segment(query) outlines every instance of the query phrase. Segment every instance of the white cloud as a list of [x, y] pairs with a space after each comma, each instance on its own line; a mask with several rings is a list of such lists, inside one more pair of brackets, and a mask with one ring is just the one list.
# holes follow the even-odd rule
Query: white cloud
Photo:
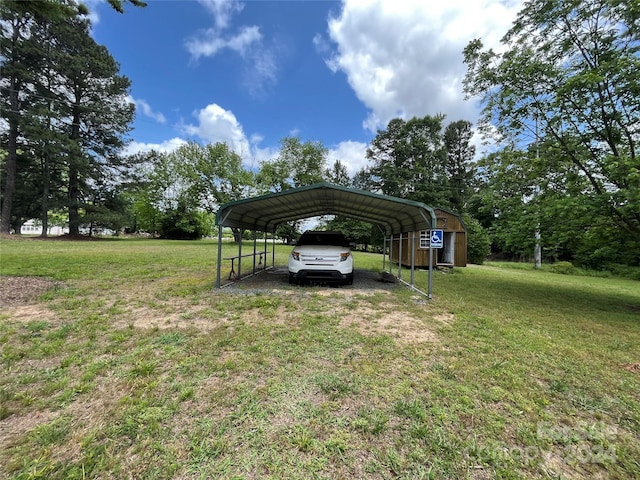
[[367, 144], [361, 142], [349, 141], [343, 141], [334, 148], [330, 149], [328, 156], [329, 167], [333, 166], [336, 160], [340, 160], [346, 167], [349, 175], [351, 177], [360, 170], [368, 165], [366, 154]]
[[158, 112], [154, 112], [146, 100], [142, 99], [136, 99], [130, 96], [127, 96], [127, 101], [134, 104], [136, 106], [136, 110], [141, 110], [144, 115], [153, 119], [159, 123], [166, 123], [166, 118], [162, 113]]
[[340, 71], [345, 73], [352, 88], [358, 97], [371, 111], [363, 125], [370, 131], [385, 127], [390, 119], [400, 116], [406, 118], [444, 113], [449, 121], [464, 119], [475, 122], [477, 115], [476, 106], [471, 102], [464, 102], [462, 88], [462, 80], [466, 72], [462, 51], [469, 41], [480, 37], [486, 46], [495, 47], [511, 25], [522, 4], [522, 0], [430, 0], [404, 0], [400, 2], [345, 0], [339, 16], [329, 19], [328, 33], [336, 48], [332, 57], [327, 60], [327, 66], [335, 72]]
[[242, 81], [252, 95], [260, 96], [266, 87], [275, 83], [278, 68], [276, 52], [278, 48], [274, 45], [266, 46], [259, 25], [241, 26], [233, 31], [231, 25], [233, 16], [238, 13], [244, 8], [244, 4], [237, 1], [217, 0], [200, 0], [200, 3], [214, 16], [214, 25], [207, 29], [199, 31], [186, 40], [185, 47], [191, 55], [192, 60], [198, 60], [202, 57], [213, 57], [226, 51], [230, 51], [239, 55], [244, 63], [245, 71]]
[[153, 150], [160, 152], [171, 152], [188, 143], [186, 140], [176, 137], [169, 140], [167, 140], [161, 143], [145, 143], [133, 141], [126, 146], [123, 153], [125, 155], [132, 155], [138, 153], [142, 153], [149, 152]]
[[[204, 143], [226, 143], [231, 150], [241, 156], [244, 165], [248, 168], [257, 168], [260, 162], [269, 160], [277, 157], [280, 147], [261, 147], [260, 144], [264, 139], [260, 134], [253, 134], [249, 140], [245, 134], [242, 126], [231, 111], [227, 110], [216, 104], [211, 104], [193, 113], [197, 120], [196, 124], [181, 124], [176, 127], [181, 130], [185, 137]], [[129, 155], [141, 152], [148, 152], [152, 150], [163, 152], [171, 152], [188, 143], [186, 139], [176, 137], [161, 143], [152, 143], [132, 142], [126, 146], [122, 154]]]
[[216, 26], [219, 29], [227, 28], [233, 15], [242, 11], [245, 5], [240, 2], [235, 0], [198, 0], [202, 5], [213, 14]]
[[249, 27], [244, 27], [235, 35], [225, 37], [219, 30], [212, 28], [206, 30], [198, 33], [186, 42], [186, 48], [195, 60], [201, 57], [210, 57], [214, 56], [224, 49], [228, 49], [245, 56], [252, 45], [261, 41], [262, 37], [259, 27], [255, 26]]
[[229, 148], [241, 156], [246, 162], [251, 162], [252, 150], [249, 142], [246, 137], [242, 127], [232, 112], [224, 109], [216, 104], [211, 104], [193, 114], [199, 119], [197, 125], [184, 125], [183, 128], [186, 133], [191, 136], [197, 136], [202, 140], [208, 143], [222, 142], [227, 144]]

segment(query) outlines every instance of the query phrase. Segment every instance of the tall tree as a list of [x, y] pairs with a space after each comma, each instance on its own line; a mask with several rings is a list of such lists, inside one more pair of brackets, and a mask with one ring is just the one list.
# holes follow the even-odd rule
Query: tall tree
[[119, 74], [119, 66], [104, 46], [98, 45], [89, 35], [89, 20], [77, 17], [54, 25], [54, 34], [60, 41], [56, 51], [60, 74], [64, 81], [61, 91], [63, 100], [60, 104], [60, 117], [66, 119], [66, 133], [72, 143], [68, 152], [68, 189], [69, 231], [71, 235], [79, 234], [83, 196], [83, 191], [90, 186], [91, 180], [109, 173], [109, 168], [119, 166], [118, 152], [124, 143], [124, 136], [130, 128], [129, 124], [133, 120], [134, 106], [126, 100], [131, 81]]
[[[77, 7], [72, 3], [62, 2], [39, 2], [7, 0], [0, 3], [0, 55], [2, 70], [2, 78], [0, 82], [1, 116], [6, 120], [8, 127], [6, 135], [7, 156], [3, 163], [3, 171], [2, 210], [0, 216], [0, 233], [9, 233], [13, 217], [14, 199], [19, 168], [18, 155], [24, 128], [32, 123], [28, 111], [34, 99], [36, 75], [42, 65], [42, 55], [38, 32], [39, 25], [49, 19], [59, 21], [87, 11]], [[22, 157], [25, 162], [28, 157]]]
[[375, 179], [373, 178], [371, 170], [368, 168], [360, 168], [351, 179], [351, 186], [354, 188], [369, 191], [374, 191], [377, 189]]
[[[8, 125], [6, 137], [7, 157], [2, 167], [3, 182], [0, 233], [8, 233], [11, 223], [19, 223], [20, 213], [33, 198], [20, 198], [22, 205], [14, 205], [17, 193], [26, 190], [15, 183], [23, 180], [27, 171], [30, 179], [38, 172], [33, 195], [39, 194], [42, 202], [40, 215], [46, 230], [50, 197], [59, 186], [51, 183], [59, 172], [59, 162], [63, 158], [67, 165], [68, 189], [72, 232], [77, 230], [79, 222], [79, 198], [89, 172], [105, 173], [109, 160], [122, 143], [121, 135], [128, 128], [124, 125], [132, 119], [133, 110], [121, 93], [128, 88], [128, 80], [117, 75], [117, 66], [104, 47], [97, 46], [90, 36], [85, 6], [73, 0], [43, 0], [39, 1], [7, 0], [0, 3], [1, 28], [0, 47], [3, 75], [0, 84], [2, 103], [0, 110]], [[112, 7], [121, 12], [123, 1], [111, 0]], [[134, 5], [143, 7], [144, 1], [128, 0]], [[81, 169], [82, 163], [90, 166]], [[29, 154], [19, 155], [20, 150]]]
[[334, 162], [332, 167], [325, 172], [325, 176], [328, 181], [334, 184], [338, 185], [347, 186], [351, 183], [349, 175], [346, 167], [339, 159]]
[[640, 67], [640, 11], [637, 1], [605, 0], [583, 0], [579, 1], [542, 0], [526, 3], [514, 24], [502, 41], [504, 54], [484, 49], [481, 40], [471, 41], [463, 51], [468, 70], [464, 83], [465, 92], [470, 96], [479, 96], [483, 104], [482, 128], [486, 135], [495, 134], [503, 140], [518, 145], [535, 143], [537, 137], [553, 145], [559, 154], [547, 159], [552, 162], [562, 157], [576, 168], [561, 168], [559, 172], [566, 172], [565, 181], [579, 183], [583, 188], [580, 194], [595, 216], [606, 218], [615, 225], [628, 244], [638, 246], [640, 241], [640, 163], [638, 148], [640, 137], [640, 83], [637, 78]]
[[390, 121], [386, 130], [378, 131], [367, 152], [367, 158], [373, 162], [371, 169], [372, 177], [383, 194], [420, 201], [424, 203], [448, 207], [447, 193], [446, 156], [442, 134], [442, 123], [445, 116], [437, 115], [411, 119], [407, 121], [397, 118]]
[[[281, 140], [281, 148], [277, 159], [261, 162], [256, 178], [256, 185], [260, 193], [280, 192], [290, 189], [314, 184], [325, 180], [328, 149], [319, 142], [308, 141], [303, 142], [297, 137], [286, 137]], [[301, 220], [278, 225], [276, 234], [284, 239], [288, 243], [297, 236], [301, 226]]]
[[370, 174], [370, 179], [376, 186], [382, 194], [400, 197], [404, 195], [406, 189], [405, 185], [407, 181], [405, 170], [402, 165], [402, 160], [396, 151], [400, 136], [405, 124], [404, 120], [396, 118], [389, 122], [386, 129], [378, 131], [366, 152], [366, 157], [373, 163], [369, 170]]
[[460, 213], [466, 211], [467, 202], [472, 192], [471, 186], [475, 175], [474, 168], [472, 164], [475, 153], [475, 148], [471, 143], [473, 133], [470, 122], [463, 120], [450, 123], [444, 131], [444, 143], [447, 155], [446, 168], [448, 180], [449, 202], [451, 208], [455, 211]]
[[[39, 215], [42, 225], [42, 236], [48, 236], [48, 221], [51, 209], [59, 209], [68, 202], [62, 197], [65, 191], [67, 155], [73, 144], [69, 137], [60, 106], [64, 104], [64, 78], [60, 73], [59, 47], [61, 43], [55, 25], [61, 22], [55, 17], [51, 18], [41, 17], [36, 20], [36, 26], [34, 30], [37, 34], [38, 68], [35, 72], [31, 88], [34, 94], [28, 109], [23, 117], [29, 119], [23, 129], [22, 148], [31, 154], [33, 166], [28, 169], [34, 174], [30, 187], [31, 195], [38, 194], [40, 199], [40, 210]], [[23, 199], [30, 203], [36, 199]]]

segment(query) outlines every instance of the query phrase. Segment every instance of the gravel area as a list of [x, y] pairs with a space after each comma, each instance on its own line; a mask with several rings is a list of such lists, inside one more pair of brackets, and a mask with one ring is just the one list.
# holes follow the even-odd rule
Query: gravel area
[[328, 290], [353, 294], [359, 292], [389, 291], [395, 288], [400, 288], [400, 284], [387, 281], [383, 281], [380, 273], [367, 270], [354, 270], [354, 285], [335, 285], [328, 283], [306, 283], [302, 285], [290, 285], [288, 282], [288, 271], [286, 267], [276, 267], [249, 277], [245, 277], [239, 281], [224, 287], [223, 291], [239, 294], [272, 293], [276, 290], [289, 289], [305, 289], [310, 291], [317, 289]]

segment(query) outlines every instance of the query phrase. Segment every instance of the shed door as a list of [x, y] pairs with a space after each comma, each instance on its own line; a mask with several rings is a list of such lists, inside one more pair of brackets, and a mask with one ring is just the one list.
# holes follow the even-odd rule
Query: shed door
[[455, 232], [443, 232], [443, 248], [439, 249], [438, 250], [437, 265], [454, 265], [455, 237]]

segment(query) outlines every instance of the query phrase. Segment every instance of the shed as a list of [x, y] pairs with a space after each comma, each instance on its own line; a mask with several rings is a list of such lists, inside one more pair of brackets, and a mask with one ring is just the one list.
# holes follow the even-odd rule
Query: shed
[[[459, 215], [441, 208], [435, 207], [434, 211], [436, 216], [436, 229], [443, 229], [443, 249], [433, 249], [432, 254], [435, 261], [433, 266], [456, 267], [464, 267], [467, 263], [467, 240], [466, 227]], [[402, 237], [402, 250], [398, 248], [400, 237], [394, 238], [391, 253], [391, 261], [398, 262], [398, 252], [402, 251], [402, 265], [411, 265], [411, 245], [413, 245], [415, 267], [429, 267], [429, 260], [430, 228], [416, 231]]]

